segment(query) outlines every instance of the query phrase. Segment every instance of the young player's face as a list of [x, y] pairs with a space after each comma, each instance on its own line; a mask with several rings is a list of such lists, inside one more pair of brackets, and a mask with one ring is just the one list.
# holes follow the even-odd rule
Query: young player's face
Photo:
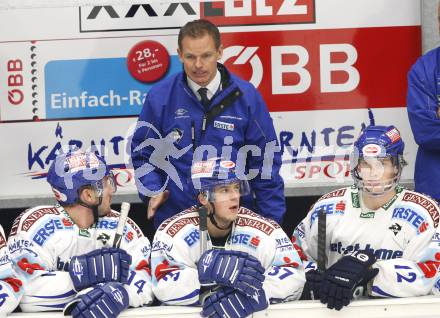
[[219, 186], [214, 189], [215, 200], [214, 202], [216, 217], [218, 219], [225, 222], [232, 222], [236, 220], [238, 212], [239, 207], [240, 195], [240, 183], [236, 182], [231, 184]]
[[382, 192], [391, 185], [396, 175], [397, 171], [390, 158], [365, 158], [359, 160], [358, 170], [361, 177], [364, 185], [364, 189], [368, 192], [374, 193], [378, 193]]
[[221, 57], [223, 52], [222, 45], [217, 49], [213, 38], [210, 35], [206, 34], [199, 38], [194, 38], [186, 36], [182, 40], [182, 50], [178, 49], [178, 54], [180, 59], [183, 64], [185, 72], [189, 78], [199, 85], [204, 87], [212, 81], [216, 74], [217, 70], [217, 62]]

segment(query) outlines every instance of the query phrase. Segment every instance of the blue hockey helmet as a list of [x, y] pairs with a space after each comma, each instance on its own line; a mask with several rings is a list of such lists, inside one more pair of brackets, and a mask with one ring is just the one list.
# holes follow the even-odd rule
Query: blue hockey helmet
[[[386, 126], [380, 126], [370, 125], [363, 130], [358, 138], [355, 142], [353, 152], [351, 158], [351, 163], [352, 167], [351, 171], [356, 185], [359, 189], [364, 190], [374, 195], [381, 195], [394, 189], [398, 182], [405, 162], [403, 158], [404, 144], [399, 131], [394, 125]], [[390, 159], [395, 169], [395, 175], [392, 179], [382, 181], [379, 186], [372, 190], [371, 187], [366, 187], [365, 183], [360, 174], [360, 168], [359, 163], [364, 161], [377, 160], [381, 161], [387, 158]]]
[[58, 202], [62, 205], [70, 205], [80, 202], [80, 190], [86, 186], [90, 186], [94, 188], [101, 199], [104, 187], [103, 180], [107, 175], [114, 192], [116, 191], [116, 185], [113, 176], [104, 159], [100, 156], [92, 152], [84, 152], [76, 150], [76, 151], [59, 154], [50, 167], [47, 176], [47, 180], [51, 187]]
[[191, 177], [195, 189], [206, 195], [207, 199], [212, 202], [216, 201], [215, 190], [223, 186], [226, 186], [233, 183], [238, 183], [240, 196], [246, 195], [250, 193], [250, 189], [249, 184], [246, 178], [239, 178], [236, 168], [236, 164], [230, 160], [224, 160], [221, 158], [214, 158], [203, 161], [195, 162], [191, 168]]

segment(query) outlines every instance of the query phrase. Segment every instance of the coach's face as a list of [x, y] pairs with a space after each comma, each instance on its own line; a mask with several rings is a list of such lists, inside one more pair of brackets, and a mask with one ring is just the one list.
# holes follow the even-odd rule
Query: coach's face
[[223, 49], [221, 45], [217, 50], [214, 40], [209, 34], [206, 34], [201, 37], [195, 38], [187, 36], [183, 38], [181, 44], [182, 48], [177, 50], [180, 59], [183, 64], [185, 72], [189, 78], [199, 85], [204, 87], [210, 83], [216, 75], [217, 69], [217, 61], [222, 57]]

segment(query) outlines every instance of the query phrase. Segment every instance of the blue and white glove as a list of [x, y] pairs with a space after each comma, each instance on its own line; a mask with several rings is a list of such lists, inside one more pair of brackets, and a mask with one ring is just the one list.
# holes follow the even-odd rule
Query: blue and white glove
[[115, 282], [108, 282], [110, 283], [98, 284], [88, 292], [80, 296], [71, 303], [67, 305], [64, 311], [65, 315], [71, 315], [75, 318], [115, 318], [125, 309], [129, 306], [129, 297], [127, 292], [121, 283]]
[[268, 306], [268, 302], [265, 293], [263, 289], [257, 290], [254, 293], [251, 297], [244, 294], [237, 290], [227, 287], [222, 287], [215, 293], [209, 296], [205, 301], [203, 305], [202, 315], [203, 317], [216, 318], [231, 317], [238, 318], [247, 317], [256, 312], [266, 309]]
[[131, 256], [124, 250], [116, 248], [101, 248], [82, 255], [72, 257], [69, 266], [69, 273], [76, 291], [95, 285], [95, 284], [113, 281], [123, 283], [127, 283], [127, 280], [131, 263]]
[[325, 271], [319, 292], [319, 294], [321, 303], [326, 304], [328, 308], [333, 309], [340, 310], [343, 306], [347, 306], [350, 302], [353, 296], [353, 291], [357, 286], [366, 284], [378, 274], [379, 270], [377, 269], [372, 269], [371, 267], [376, 261], [374, 254], [369, 251], [355, 251], [350, 254], [343, 257]]
[[320, 298], [320, 294], [319, 293], [321, 282], [322, 282], [323, 274], [322, 272], [314, 269], [307, 271], [305, 275], [306, 279], [306, 282], [303, 288], [303, 291], [300, 299], [303, 300], [316, 300]]
[[255, 294], [255, 291], [261, 289], [265, 278], [264, 273], [265, 271], [260, 262], [254, 257], [245, 252], [213, 249], [203, 253], [198, 263], [198, 270], [199, 280], [201, 284], [209, 284], [213, 283], [224, 286], [231, 287], [238, 290], [247, 295], [251, 296]]

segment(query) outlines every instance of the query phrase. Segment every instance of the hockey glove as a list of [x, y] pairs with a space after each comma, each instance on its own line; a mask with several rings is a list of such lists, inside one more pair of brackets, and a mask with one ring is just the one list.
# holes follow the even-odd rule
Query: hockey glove
[[327, 304], [327, 308], [339, 310], [350, 303], [355, 287], [362, 284], [366, 284], [377, 275], [379, 269], [372, 269], [371, 267], [376, 261], [374, 254], [369, 251], [354, 251], [351, 254], [344, 256], [329, 268], [328, 268], [324, 274], [319, 293], [320, 293], [320, 299], [322, 304]]
[[247, 317], [256, 312], [267, 308], [268, 304], [265, 293], [263, 289], [255, 290], [254, 295], [248, 296], [237, 290], [232, 289], [228, 287], [221, 288], [215, 293], [208, 297], [204, 303], [202, 313], [203, 317], [217, 318], [230, 317], [234, 317], [238, 318]]
[[250, 296], [254, 295], [255, 291], [262, 289], [263, 282], [265, 278], [264, 273], [265, 271], [260, 262], [254, 257], [245, 252], [213, 249], [205, 252], [201, 257], [198, 263], [198, 270], [199, 280], [201, 284], [208, 284], [213, 283], [234, 288]]
[[91, 317], [98, 318], [116, 318], [122, 311], [128, 307], [129, 303], [129, 297], [127, 292], [121, 283], [113, 282], [103, 284], [99, 284], [85, 294], [81, 295], [71, 303], [67, 305], [64, 311], [64, 315], [71, 315], [75, 318], [87, 318]]
[[301, 300], [315, 300], [320, 298], [320, 296], [319, 291], [323, 276], [323, 273], [317, 270], [313, 269], [314, 270], [310, 270], [305, 274], [306, 280], [301, 297]]
[[72, 257], [69, 266], [69, 273], [76, 291], [78, 291], [87, 287], [100, 283], [114, 281], [122, 283], [126, 283], [131, 263], [131, 256], [124, 250], [116, 248], [103, 248], [101, 249], [94, 250], [86, 254]]

